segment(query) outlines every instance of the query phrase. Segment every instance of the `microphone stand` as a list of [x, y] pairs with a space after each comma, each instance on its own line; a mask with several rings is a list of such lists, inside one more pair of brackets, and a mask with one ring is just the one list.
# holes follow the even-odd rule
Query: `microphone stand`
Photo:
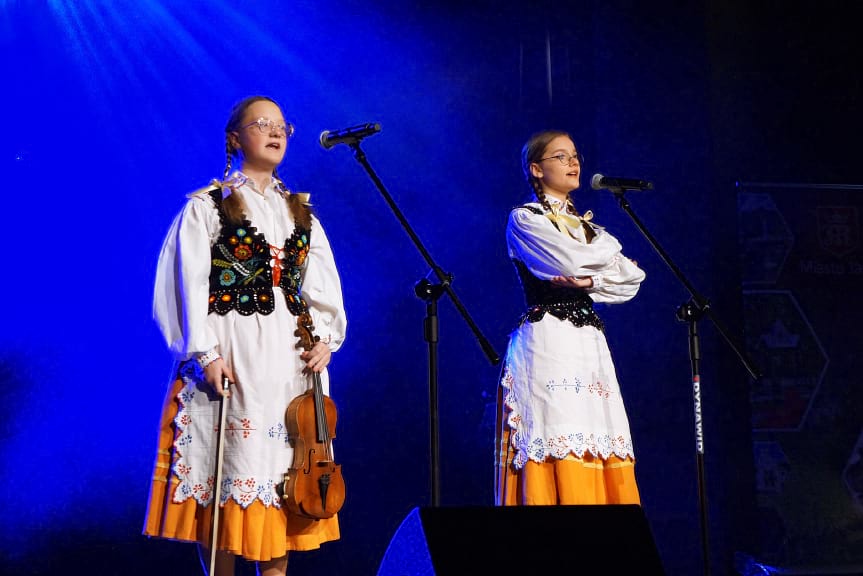
[[638, 218], [631, 208], [625, 196], [626, 188], [607, 188], [613, 193], [622, 209], [628, 214], [639, 230], [691, 295], [689, 301], [681, 305], [676, 312], [677, 319], [688, 323], [689, 350], [691, 366], [696, 448], [696, 461], [699, 501], [700, 523], [704, 576], [710, 576], [710, 569], [705, 472], [704, 465], [704, 442], [702, 413], [700, 368], [701, 354], [697, 323], [703, 316], [709, 317], [724, 339], [736, 354], [752, 377], [757, 380], [760, 376], [759, 371], [741, 348], [732, 340], [719, 320], [712, 314], [709, 301], [702, 296], [688, 280]]
[[439, 337], [438, 326], [437, 301], [445, 291], [478, 340], [483, 351], [493, 366], [501, 360], [489, 342], [484, 336], [456, 295], [452, 287], [452, 275], [444, 272], [434, 261], [369, 163], [360, 145], [361, 136], [341, 140], [352, 149], [356, 160], [362, 165], [427, 263], [439, 283], [435, 284], [424, 278], [415, 285], [415, 295], [427, 302], [424, 323], [424, 336], [428, 344], [428, 376], [430, 427], [430, 447], [431, 505], [438, 508], [440, 500], [439, 478], [438, 403], [438, 360], [437, 349]]

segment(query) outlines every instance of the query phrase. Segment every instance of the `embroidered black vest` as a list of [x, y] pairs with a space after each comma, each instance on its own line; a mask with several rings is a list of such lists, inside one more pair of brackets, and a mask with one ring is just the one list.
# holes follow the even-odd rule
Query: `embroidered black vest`
[[[531, 273], [525, 264], [517, 259], [513, 260], [524, 294], [528, 309], [519, 319], [518, 326], [522, 325], [525, 321], [532, 322], [538, 322], [548, 313], [562, 320], [568, 320], [578, 327], [590, 325], [604, 332], [604, 324], [593, 308], [593, 301], [587, 293], [581, 289], [558, 286], [549, 281], [539, 279]], [[537, 214], [544, 214], [541, 210], [531, 206], [521, 206]]]
[[[267, 315], [274, 311], [273, 271], [270, 262], [271, 256], [268, 242], [246, 218], [238, 225], [229, 223], [222, 205], [222, 190], [217, 188], [209, 193], [217, 205], [221, 226], [220, 235], [211, 249], [211, 268], [209, 280], [210, 291], [208, 312], [223, 315], [234, 309], [242, 315], [260, 314]], [[298, 316], [309, 309], [300, 294], [301, 282], [301, 268], [309, 252], [310, 230], [298, 226], [290, 238], [286, 240], [282, 254], [282, 268], [278, 284], [285, 294], [287, 306], [293, 315]]]

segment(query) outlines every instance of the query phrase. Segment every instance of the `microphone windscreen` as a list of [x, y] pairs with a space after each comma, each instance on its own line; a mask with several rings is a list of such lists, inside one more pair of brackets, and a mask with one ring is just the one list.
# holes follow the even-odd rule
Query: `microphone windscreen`
[[598, 174], [594, 174], [591, 180], [591, 186], [593, 190], [598, 190], [602, 188], [602, 179], [605, 177], [601, 174], [597, 173]]

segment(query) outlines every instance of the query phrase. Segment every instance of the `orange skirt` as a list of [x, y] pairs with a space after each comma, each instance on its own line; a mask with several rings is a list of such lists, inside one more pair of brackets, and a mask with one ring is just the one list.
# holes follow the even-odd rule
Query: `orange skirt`
[[641, 504], [634, 471], [634, 460], [630, 458], [622, 459], [612, 455], [605, 459], [593, 457], [590, 453], [585, 453], [581, 459], [571, 454], [563, 459], [548, 458], [542, 463], [528, 461], [522, 469], [518, 470], [512, 464], [515, 452], [510, 442], [510, 428], [506, 423], [507, 409], [503, 402], [499, 388], [495, 452], [496, 481], [495, 490], [495, 504], [501, 506], [532, 505]]
[[[232, 500], [228, 500], [220, 511], [217, 547], [251, 561], [266, 561], [284, 556], [291, 550], [310, 550], [319, 548], [322, 543], [340, 539], [340, 533], [337, 515], [327, 519], [316, 520], [304, 518], [287, 512], [285, 508], [267, 507], [257, 500], [245, 509]], [[179, 481], [170, 473], [176, 429], [173, 421], [179, 409], [177, 395], [184, 385], [181, 379], [177, 378], [166, 398], [160, 425], [157, 457], [154, 469], [143, 533], [147, 536], [198, 543], [209, 547], [213, 506], [202, 507], [192, 497], [179, 504], [174, 502], [173, 496]]]

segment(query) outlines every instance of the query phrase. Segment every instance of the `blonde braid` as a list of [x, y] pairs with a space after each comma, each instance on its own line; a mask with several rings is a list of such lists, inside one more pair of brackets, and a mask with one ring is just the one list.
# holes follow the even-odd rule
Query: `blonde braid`
[[529, 183], [533, 189], [534, 194], [539, 202], [546, 211], [549, 212], [551, 211], [551, 207], [547, 199], [545, 194], [542, 189], [541, 184], [537, 178], [531, 176]]
[[581, 216], [575, 207], [571, 192], [566, 195], [565, 205], [567, 213], [577, 216]]
[[225, 168], [223, 176], [223, 180], [227, 180], [232, 166], [233, 151], [229, 140], [229, 136], [226, 135], [226, 147], [225, 145], [226, 153], [226, 161]]
[[312, 212], [309, 206], [302, 203], [299, 196], [292, 194], [278, 174], [277, 168], [274, 167], [272, 175], [275, 179], [285, 198], [290, 212], [294, 220], [295, 224], [309, 230], [311, 229], [311, 216]]

